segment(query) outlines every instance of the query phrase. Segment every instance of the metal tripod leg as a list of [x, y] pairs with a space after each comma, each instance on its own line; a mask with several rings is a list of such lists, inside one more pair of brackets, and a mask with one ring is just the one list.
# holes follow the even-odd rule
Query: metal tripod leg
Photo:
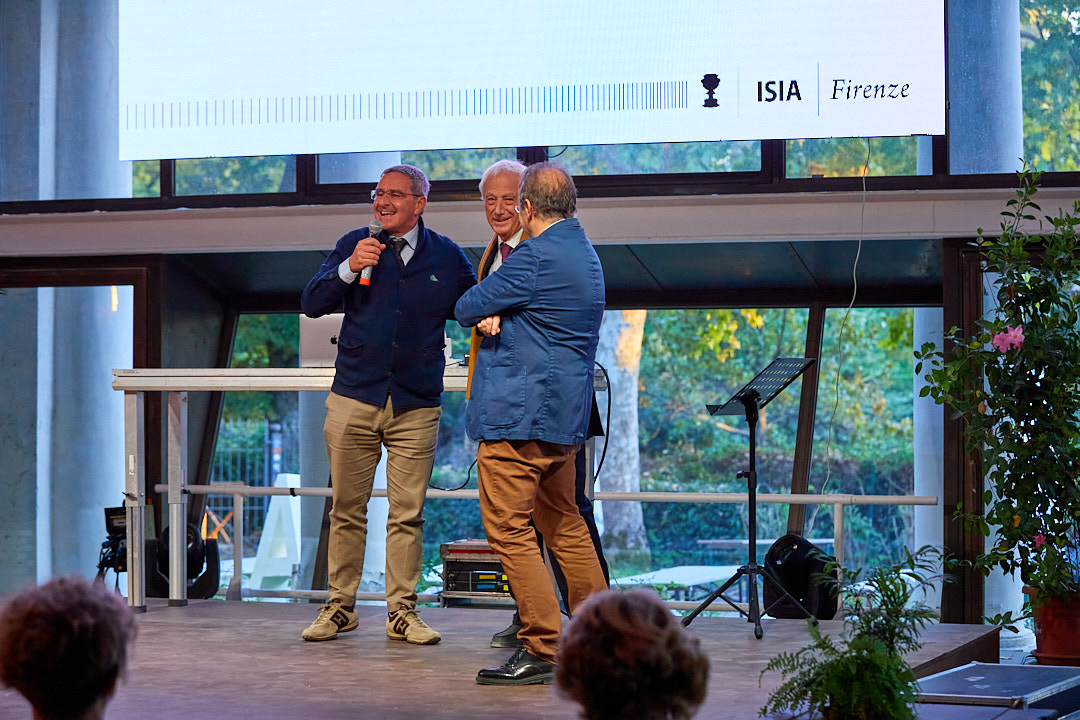
[[[775, 604], [786, 597], [808, 618], [812, 617], [811, 613], [793, 596], [762, 566], [754, 562], [740, 567], [734, 576], [727, 581], [689, 614], [682, 619], [681, 624], [685, 627], [715, 600], [722, 599], [754, 625], [754, 634], [757, 639], [764, 637], [760, 618]], [[723, 593], [743, 576], [748, 576], [748, 608], [745, 612]], [[779, 594], [777, 600], [762, 612], [755, 575], [761, 575], [763, 584], [768, 581]]]
[[722, 599], [736, 611], [744, 616], [748, 616], [747, 612], [745, 611], [724, 595], [728, 588], [735, 584], [743, 575], [751, 575], [751, 586], [753, 586], [752, 573], [749, 567], [745, 565], [739, 568], [733, 576], [726, 581], [723, 585], [713, 592], [696, 608], [688, 615], [681, 620], [681, 624], [685, 627], [696, 617], [717, 599]]

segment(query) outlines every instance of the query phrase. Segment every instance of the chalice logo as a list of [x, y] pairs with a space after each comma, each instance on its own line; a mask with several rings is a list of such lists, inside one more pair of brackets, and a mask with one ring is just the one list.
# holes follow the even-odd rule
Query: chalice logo
[[720, 83], [719, 77], [715, 74], [710, 73], [705, 75], [700, 82], [707, 92], [707, 96], [703, 105], [705, 107], [718, 107], [718, 102], [715, 98], [715, 91]]

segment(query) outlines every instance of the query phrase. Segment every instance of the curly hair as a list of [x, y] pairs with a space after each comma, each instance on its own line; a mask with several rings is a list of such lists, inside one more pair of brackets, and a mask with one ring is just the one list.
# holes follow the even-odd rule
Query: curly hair
[[76, 576], [58, 578], [15, 594], [0, 609], [0, 683], [16, 690], [30, 702], [38, 715], [51, 718], [79, 718], [106, 702], [126, 668], [128, 648], [136, 633], [134, 615], [123, 598], [98, 583], [92, 583]]
[[705, 699], [709, 672], [709, 661], [697, 638], [688, 634], [655, 593], [643, 589], [628, 592], [606, 591], [593, 595], [578, 608], [562, 639], [556, 681], [560, 690], [580, 705], [582, 717], [588, 720], [611, 720], [633, 717], [690, 720]]

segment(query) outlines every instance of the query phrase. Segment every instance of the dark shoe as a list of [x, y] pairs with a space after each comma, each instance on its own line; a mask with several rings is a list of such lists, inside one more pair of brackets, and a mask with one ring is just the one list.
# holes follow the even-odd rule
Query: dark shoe
[[523, 646], [518, 648], [508, 661], [498, 668], [491, 668], [480, 670], [475, 681], [479, 684], [488, 685], [526, 685], [539, 684], [550, 685], [554, 681], [555, 671], [555, 664], [536, 657], [530, 654]]
[[496, 648], [514, 648], [521, 647], [522, 643], [518, 636], [518, 632], [522, 626], [519, 622], [512, 622], [508, 627], [494, 634], [491, 639], [490, 646]]

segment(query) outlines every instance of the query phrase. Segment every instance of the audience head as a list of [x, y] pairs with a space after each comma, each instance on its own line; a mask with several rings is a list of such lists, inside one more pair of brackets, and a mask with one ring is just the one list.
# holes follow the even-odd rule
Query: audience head
[[537, 218], [544, 220], [555, 220], [572, 217], [576, 214], [576, 188], [570, 174], [559, 165], [548, 162], [542, 162], [529, 166], [522, 175], [519, 190], [519, 208], [526, 213], [526, 200]]
[[688, 634], [655, 593], [643, 590], [627, 592], [606, 591], [593, 595], [578, 607], [562, 639], [556, 681], [561, 691], [580, 705], [585, 720], [689, 720], [705, 699], [710, 664], [697, 638]]
[[16, 690], [31, 703], [37, 720], [61, 718], [67, 720], [100, 717], [126, 667], [128, 649], [136, 631], [133, 614], [123, 598], [103, 585], [72, 576], [56, 578], [42, 585], [15, 594], [0, 606], [0, 683]]

